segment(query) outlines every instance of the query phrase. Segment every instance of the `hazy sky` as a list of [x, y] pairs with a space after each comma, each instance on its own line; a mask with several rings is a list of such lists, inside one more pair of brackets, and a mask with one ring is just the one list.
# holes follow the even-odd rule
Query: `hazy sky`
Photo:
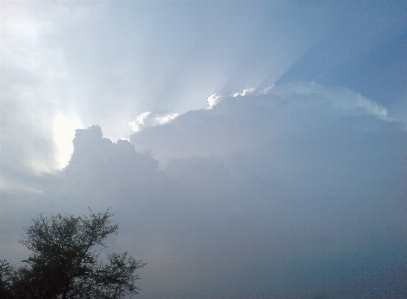
[[31, 218], [42, 212], [85, 214], [89, 205], [96, 211], [111, 207], [119, 226], [119, 235], [109, 241], [111, 250], [126, 250], [149, 264], [142, 272], [140, 298], [309, 298], [324, 293], [333, 298], [399, 298], [407, 296], [405, 273], [407, 269], [406, 239], [407, 229], [407, 5], [405, 1], [180, 1], [1, 1], [0, 6], [0, 98], [1, 102], [0, 129], [0, 257], [16, 261], [24, 259], [28, 252], [17, 242]]

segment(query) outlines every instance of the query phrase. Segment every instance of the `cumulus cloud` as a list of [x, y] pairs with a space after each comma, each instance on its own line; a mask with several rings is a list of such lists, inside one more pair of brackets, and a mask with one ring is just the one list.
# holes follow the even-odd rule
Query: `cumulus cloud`
[[105, 207], [106, 204], [128, 200], [136, 194], [148, 192], [166, 181], [158, 168], [158, 162], [151, 157], [149, 153], [139, 153], [134, 150], [134, 146], [130, 144], [127, 140], [119, 140], [115, 143], [108, 139], [104, 138], [100, 126], [93, 126], [87, 129], [77, 129], [73, 140], [74, 150], [68, 165], [59, 175], [59, 184], [54, 185], [45, 191], [45, 196], [55, 199], [64, 205], [70, 204], [74, 207], [82, 197], [87, 204], [90, 204]]
[[[387, 110], [378, 104], [349, 89], [343, 88], [329, 88], [314, 84], [291, 84], [282, 86], [276, 86], [260, 91], [251, 90], [251, 93], [230, 96], [212, 95], [210, 99], [210, 110], [197, 110], [186, 113], [178, 117], [171, 123], [160, 128], [156, 127], [147, 128], [131, 136], [130, 140], [138, 150], [151, 150], [154, 156], [164, 164], [173, 158], [200, 156], [223, 155], [233, 150], [241, 150], [252, 149], [278, 136], [290, 134], [295, 131], [303, 130], [311, 125], [319, 129], [326, 128], [324, 121], [330, 121], [334, 117], [351, 120], [353, 116], [371, 115], [370, 121], [375, 122], [377, 118], [385, 120]], [[194, 142], [183, 142], [192, 138]], [[396, 122], [384, 122], [395, 125]], [[165, 148], [162, 144], [166, 144]]]
[[[148, 262], [142, 274], [140, 298], [238, 298], [304, 298], [323, 293], [333, 297], [352, 298], [361, 294], [367, 298], [374, 296], [393, 298], [405, 296], [402, 273], [405, 268], [405, 226], [407, 166], [406, 162], [407, 134], [404, 124], [385, 118], [380, 106], [347, 89], [304, 84], [299, 86], [278, 86], [265, 92], [254, 91], [236, 96], [224, 96], [212, 108], [187, 112], [164, 124], [145, 127], [130, 137], [132, 143], [120, 139], [116, 144], [103, 136], [101, 128], [96, 126], [76, 131], [73, 154], [68, 165], [58, 176], [58, 183], [54, 183], [35, 199], [36, 210], [84, 212], [87, 206], [100, 209], [112, 206], [120, 226], [120, 234], [110, 242], [112, 248], [130, 250], [132, 254]], [[1, 232], [12, 241], [14, 231]], [[22, 219], [8, 216], [4, 224]], [[5, 209], [13, 209], [13, 202], [8, 202]]]
[[[361, 291], [367, 297], [374, 295], [373, 285], [379, 286], [383, 293], [401, 294], [400, 266], [406, 258], [402, 253], [405, 203], [403, 199], [407, 191], [403, 182], [407, 179], [405, 156], [407, 145], [405, 125], [387, 118], [385, 108], [353, 91], [343, 88], [329, 88], [312, 84], [276, 86], [266, 91], [229, 97], [223, 96], [220, 102], [208, 110], [190, 111], [164, 126], [144, 129], [129, 138], [138, 149], [149, 149], [155, 158], [165, 165], [166, 174], [181, 186], [182, 193], [196, 209], [189, 207], [188, 213], [196, 215], [191, 222], [197, 226], [189, 232], [206, 239], [203, 245], [194, 237], [193, 246], [198, 242], [205, 250], [199, 252], [201, 259], [194, 255], [193, 264], [215, 256], [223, 267], [210, 264], [221, 278], [231, 277], [216, 287], [230, 296], [239, 296], [229, 290], [244, 282], [255, 290], [262, 289], [269, 296], [276, 294], [298, 298], [311, 289], [346, 299]], [[385, 280], [374, 275], [379, 269], [388, 275]], [[247, 296], [258, 297], [262, 293], [254, 291]], [[249, 277], [259, 277], [257, 287]], [[234, 276], [229, 271], [246, 273]], [[386, 287], [384, 281], [393, 288]]]

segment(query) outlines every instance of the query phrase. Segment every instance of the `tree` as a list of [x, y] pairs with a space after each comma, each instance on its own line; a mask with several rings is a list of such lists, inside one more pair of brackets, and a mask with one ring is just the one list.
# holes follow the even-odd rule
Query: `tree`
[[106, 247], [104, 241], [108, 235], [117, 233], [118, 225], [113, 223], [110, 219], [112, 215], [108, 210], [103, 213], [95, 213], [91, 211], [89, 216], [75, 217], [71, 215], [54, 215], [48, 218], [41, 214], [38, 218], [33, 220], [34, 224], [26, 230], [26, 237], [20, 242], [34, 253], [24, 262], [29, 265], [18, 268], [12, 266], [6, 261], [0, 261], [0, 298], [25, 299], [81, 299], [100, 298], [104, 299], [121, 298], [127, 295], [138, 294], [139, 288], [134, 284], [139, 277], [135, 270], [142, 267], [146, 264], [136, 260], [126, 252], [121, 254], [115, 253], [107, 255], [106, 261], [101, 261], [100, 252], [94, 248]]

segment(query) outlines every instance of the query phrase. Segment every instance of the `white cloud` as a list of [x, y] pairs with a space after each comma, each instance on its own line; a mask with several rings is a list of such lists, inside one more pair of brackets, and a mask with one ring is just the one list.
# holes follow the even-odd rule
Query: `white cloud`
[[148, 112], [144, 112], [137, 116], [133, 121], [128, 123], [132, 130], [136, 132], [140, 130], [140, 125], [144, 125], [144, 119], [151, 113], [147, 111]]
[[233, 96], [234, 97], [240, 96], [244, 96], [251, 93], [255, 91], [255, 89], [253, 88], [247, 87], [247, 88], [239, 92], [234, 93]]
[[210, 109], [217, 104], [218, 104], [221, 99], [221, 95], [219, 95], [215, 93], [213, 94], [212, 94], [206, 99], [208, 100], [206, 100], [209, 106], [208, 109]]
[[159, 114], [154, 117], [155, 122], [156, 122], [160, 125], [167, 123], [176, 118], [179, 114], [177, 113], [167, 113], [163, 114]]
[[136, 117], [133, 121], [128, 123], [128, 124], [132, 129], [135, 133], [146, 127], [156, 126], [164, 124], [169, 122], [175, 119], [179, 114], [177, 113], [163, 113], [165, 114], [153, 113], [152, 113], [148, 111], [142, 113]]

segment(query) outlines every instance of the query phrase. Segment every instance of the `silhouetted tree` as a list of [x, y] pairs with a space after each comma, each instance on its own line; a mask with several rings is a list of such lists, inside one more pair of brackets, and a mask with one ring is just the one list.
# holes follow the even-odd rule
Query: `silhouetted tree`
[[105, 262], [99, 260], [100, 253], [93, 247], [98, 245], [105, 246], [103, 241], [108, 235], [117, 233], [118, 226], [109, 219], [113, 215], [108, 211], [96, 214], [91, 211], [89, 216], [78, 217], [58, 215], [47, 218], [42, 215], [33, 220], [34, 224], [26, 230], [26, 237], [20, 242], [34, 253], [25, 261], [29, 266], [17, 268], [12, 266], [6, 261], [0, 261], [0, 298], [27, 299], [60, 299], [121, 298], [127, 295], [137, 294], [139, 289], [134, 284], [139, 278], [135, 270], [142, 267], [146, 264], [136, 260], [126, 252], [121, 254], [108, 254]]

